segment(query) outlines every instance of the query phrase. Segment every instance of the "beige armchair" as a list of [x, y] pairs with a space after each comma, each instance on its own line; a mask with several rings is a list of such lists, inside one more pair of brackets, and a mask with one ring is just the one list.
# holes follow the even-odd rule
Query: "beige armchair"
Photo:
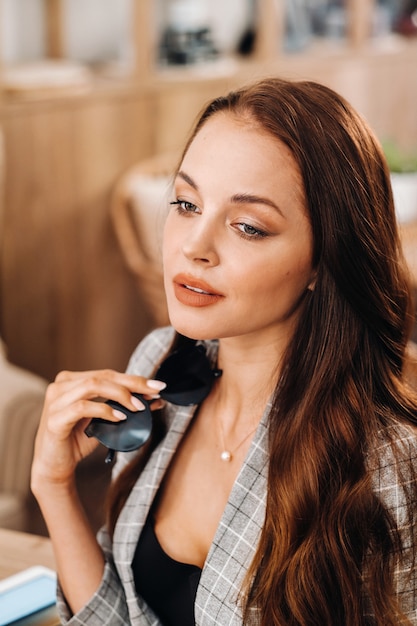
[[30, 470], [33, 453], [33, 447], [36, 431], [39, 423], [47, 382], [41, 378], [8, 362], [4, 344], [0, 341], [0, 527], [22, 530], [30, 530], [30, 521], [28, 517], [28, 504], [31, 497], [30, 490]]

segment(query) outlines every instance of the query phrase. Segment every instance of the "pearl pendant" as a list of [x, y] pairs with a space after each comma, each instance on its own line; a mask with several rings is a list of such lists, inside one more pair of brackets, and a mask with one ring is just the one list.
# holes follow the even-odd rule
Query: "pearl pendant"
[[230, 451], [226, 450], [225, 450], [221, 453], [220, 457], [223, 462], [230, 462], [232, 459], [232, 454]]

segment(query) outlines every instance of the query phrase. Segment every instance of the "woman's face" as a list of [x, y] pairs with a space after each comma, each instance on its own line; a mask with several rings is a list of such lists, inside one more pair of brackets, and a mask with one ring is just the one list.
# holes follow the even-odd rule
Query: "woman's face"
[[301, 300], [314, 278], [312, 263], [312, 231], [306, 211], [301, 175], [289, 149], [282, 143], [252, 124], [225, 113], [218, 113], [208, 120], [193, 140], [185, 156], [175, 181], [175, 202], [170, 209], [165, 228], [163, 249], [165, 286], [171, 323], [182, 334], [199, 339], [250, 336], [259, 340], [261, 336], [269, 340], [290, 338]]

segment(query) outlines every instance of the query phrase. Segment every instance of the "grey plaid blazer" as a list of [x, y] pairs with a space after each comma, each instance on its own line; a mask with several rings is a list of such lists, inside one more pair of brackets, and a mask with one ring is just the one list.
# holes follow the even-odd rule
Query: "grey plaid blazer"
[[[267, 445], [267, 419], [269, 410], [267, 406], [246, 458], [231, 493], [202, 572], [195, 603], [196, 626], [242, 626], [242, 617], [238, 600], [239, 591], [247, 568], [253, 557], [258, 543], [265, 513], [268, 462]], [[58, 604], [63, 624], [74, 626], [163, 626], [148, 606], [136, 595], [131, 565], [138, 540], [152, 502], [171, 459], [193, 415], [195, 407], [177, 407], [167, 406], [169, 426], [167, 435], [155, 451], [133, 489], [118, 520], [112, 542], [104, 529], [99, 532], [99, 539], [106, 556], [106, 567], [101, 585], [87, 605], [74, 616], [70, 616], [64, 600], [59, 591]], [[385, 446], [384, 463], [375, 470], [375, 491], [382, 496], [400, 525], [404, 523], [400, 476], [401, 472], [386, 443], [381, 440], [381, 446]], [[164, 356], [173, 337], [174, 329], [166, 328], [155, 331], [146, 337], [134, 353], [128, 367], [128, 372], [147, 376], [152, 375], [155, 365]], [[413, 625], [417, 625], [417, 573], [410, 568], [397, 572], [397, 590], [402, 599], [404, 608]], [[417, 439], [415, 434], [403, 428], [401, 432], [405, 455], [417, 460]], [[134, 453], [118, 454], [115, 474], [122, 469]], [[208, 354], [215, 360], [217, 349], [217, 342], [208, 342]], [[404, 527], [404, 534], [411, 530]]]

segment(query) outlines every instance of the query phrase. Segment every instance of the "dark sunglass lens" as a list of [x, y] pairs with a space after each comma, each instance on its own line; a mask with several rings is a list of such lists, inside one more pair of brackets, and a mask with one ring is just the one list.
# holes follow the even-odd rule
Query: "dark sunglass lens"
[[118, 403], [110, 400], [106, 402], [114, 408], [123, 412], [127, 415], [127, 419], [121, 422], [110, 422], [97, 417], [93, 419], [85, 431], [89, 437], [93, 436], [105, 446], [110, 449], [122, 452], [127, 452], [135, 450], [141, 447], [148, 439], [151, 433], [152, 427], [152, 414], [146, 401], [141, 397], [142, 402], [146, 405], [146, 409], [142, 411], [130, 411]]
[[204, 349], [202, 346], [193, 346], [176, 351], [164, 361], [156, 373], [155, 377], [166, 382], [167, 386], [160, 394], [162, 398], [174, 404], [183, 406], [197, 404], [201, 402], [209, 393], [213, 383], [214, 375]]

